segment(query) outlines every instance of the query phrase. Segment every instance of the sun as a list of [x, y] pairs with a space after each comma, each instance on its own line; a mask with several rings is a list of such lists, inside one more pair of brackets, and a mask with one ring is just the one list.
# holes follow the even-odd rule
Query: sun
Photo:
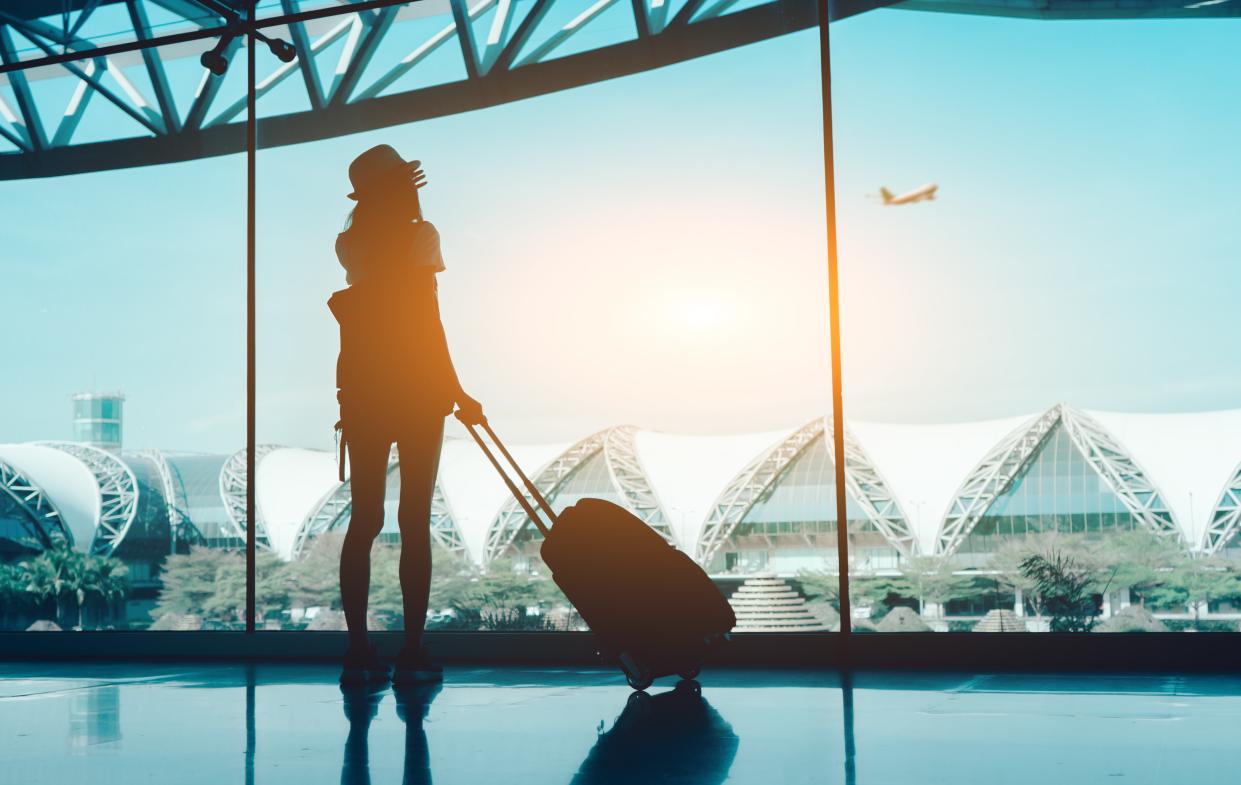
[[697, 334], [708, 334], [721, 332], [735, 322], [736, 310], [732, 303], [725, 298], [713, 293], [690, 293], [667, 301], [664, 307], [666, 318], [674, 325], [684, 330]]

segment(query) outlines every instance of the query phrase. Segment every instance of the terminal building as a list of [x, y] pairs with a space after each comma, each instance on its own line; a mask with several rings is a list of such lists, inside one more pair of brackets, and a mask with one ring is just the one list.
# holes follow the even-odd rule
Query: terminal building
[[[1007, 540], [1050, 530], [1100, 539], [1113, 532], [1145, 528], [1193, 554], [1241, 557], [1241, 410], [1180, 414], [1137, 414], [1082, 410], [1059, 404], [1027, 416], [966, 423], [923, 425], [846, 422], [844, 463], [852, 571], [863, 574], [897, 570], [911, 556], [951, 557], [960, 569], [980, 569]], [[818, 418], [787, 431], [723, 436], [679, 435], [617, 425], [570, 444], [515, 445], [513, 452], [558, 509], [588, 495], [623, 505], [716, 576], [795, 575], [804, 570], [836, 571], [835, 461], [829, 420]], [[235, 549], [245, 543], [245, 453], [210, 455], [120, 449], [119, 399], [115, 396], [115, 440], [0, 444], [0, 559], [13, 561], [64, 541], [79, 550], [114, 555], [128, 562], [135, 587], [154, 585], [162, 558], [194, 544]], [[434, 502], [432, 532], [438, 543], [483, 567], [500, 558], [521, 560], [536, 555], [538, 534], [471, 440], [450, 437], [445, 440]], [[314, 537], [348, 524], [349, 484], [339, 482], [333, 453], [278, 445], [258, 445], [255, 531], [259, 545], [285, 560], [297, 559]], [[383, 539], [398, 539], [395, 510], [399, 489], [399, 455], [393, 450]]]

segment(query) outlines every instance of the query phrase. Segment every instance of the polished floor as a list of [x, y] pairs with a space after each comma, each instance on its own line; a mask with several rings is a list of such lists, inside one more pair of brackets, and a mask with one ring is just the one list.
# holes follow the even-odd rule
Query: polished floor
[[1241, 781], [1241, 677], [1199, 675], [1101, 676], [889, 674], [798, 671], [716, 671], [703, 674], [700, 687], [668, 681], [637, 698], [614, 672], [588, 669], [451, 669], [443, 688], [342, 692], [329, 667], [297, 666], [0, 663], [0, 784], [242, 783], [263, 785], [468, 784], [678, 785], [835, 783], [898, 784], [1111, 783], [1233, 783]]

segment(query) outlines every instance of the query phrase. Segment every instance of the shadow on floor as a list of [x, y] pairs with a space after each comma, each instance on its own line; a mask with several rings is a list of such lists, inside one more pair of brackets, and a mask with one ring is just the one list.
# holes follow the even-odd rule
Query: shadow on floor
[[[727, 778], [740, 742], [730, 726], [702, 695], [698, 682], [682, 681], [673, 690], [655, 695], [639, 692], [632, 694], [611, 729], [603, 731], [601, 722], [599, 737], [569, 785], [628, 785], [635, 783], [675, 782], [684, 785], [718, 785]], [[371, 785], [368, 743], [369, 729], [388, 687], [342, 688], [344, 713], [350, 725], [341, 766], [341, 785]], [[393, 688], [399, 717], [405, 724], [405, 758], [402, 785], [429, 785], [432, 781], [428, 743], [423, 723], [442, 685], [436, 684], [409, 688]]]
[[739, 745], [739, 739], [730, 726], [702, 695], [700, 685], [694, 681], [681, 681], [673, 690], [656, 695], [634, 692], [611, 729], [600, 733], [598, 740], [571, 781], [571, 785], [628, 785], [632, 783], [674, 782], [689, 785], [717, 785], [727, 778]]
[[[432, 702], [442, 689], [442, 684], [436, 683], [409, 687], [392, 687], [398, 717], [405, 725], [405, 747], [403, 785], [429, 785], [432, 781], [428, 741], [423, 725]], [[341, 768], [341, 785], [370, 785], [368, 738], [370, 724], [377, 714], [379, 705], [388, 688], [386, 684], [379, 687], [342, 688], [344, 710], [349, 726]]]

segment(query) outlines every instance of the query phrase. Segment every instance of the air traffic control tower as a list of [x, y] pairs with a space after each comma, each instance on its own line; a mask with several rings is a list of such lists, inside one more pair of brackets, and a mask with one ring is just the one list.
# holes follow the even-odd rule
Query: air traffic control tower
[[123, 405], [126, 397], [121, 393], [105, 393], [85, 392], [73, 394], [73, 440], [116, 453], [120, 452], [122, 443]]

